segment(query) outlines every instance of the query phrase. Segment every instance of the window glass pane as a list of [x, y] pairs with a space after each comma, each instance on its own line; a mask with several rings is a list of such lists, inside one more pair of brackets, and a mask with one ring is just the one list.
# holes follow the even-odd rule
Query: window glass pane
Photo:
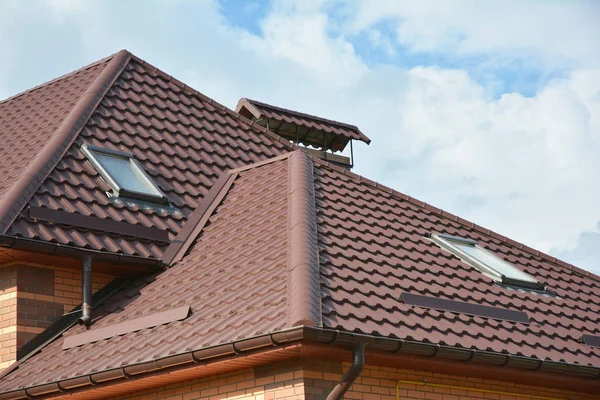
[[145, 178], [142, 174], [144, 173], [132, 162], [126, 158], [114, 156], [107, 154], [98, 152], [94, 152], [94, 156], [110, 176], [121, 188], [132, 191], [153, 195], [160, 196], [160, 194]]
[[513, 266], [497, 257], [492, 255], [486, 251], [472, 244], [452, 241], [452, 244], [467, 254], [490, 268], [508, 278], [522, 281], [533, 282], [537, 282], [537, 281], [525, 273]]

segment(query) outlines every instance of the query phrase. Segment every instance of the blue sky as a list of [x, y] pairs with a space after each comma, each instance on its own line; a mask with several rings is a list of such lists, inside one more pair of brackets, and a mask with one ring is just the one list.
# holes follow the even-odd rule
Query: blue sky
[[11, 0], [0, 2], [0, 98], [6, 97], [125, 48], [232, 109], [240, 97], [249, 97], [358, 125], [374, 142], [355, 147], [357, 172], [589, 270], [600, 273], [600, 189], [596, 183], [600, 160], [600, 61], [598, 49], [600, 4], [593, 1], [511, 1], [493, 2], [308, 0], [270, 1], [205, 0], [103, 1], [52, 0], [29, 2]]

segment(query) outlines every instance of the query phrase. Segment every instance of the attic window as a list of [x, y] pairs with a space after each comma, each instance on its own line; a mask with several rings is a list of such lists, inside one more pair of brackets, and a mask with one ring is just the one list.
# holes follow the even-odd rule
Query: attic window
[[478, 245], [476, 241], [464, 238], [441, 234], [432, 235], [432, 240], [442, 248], [449, 251], [463, 261], [474, 267], [484, 274], [498, 282], [508, 285], [540, 290], [546, 289], [543, 284], [511, 264]]
[[158, 187], [151, 179], [144, 170], [142, 166], [135, 160], [132, 154], [93, 146], [84, 145], [80, 148], [90, 162], [102, 177], [111, 187], [115, 197], [123, 197], [131, 199], [137, 199], [154, 203], [168, 204], [168, 200]]

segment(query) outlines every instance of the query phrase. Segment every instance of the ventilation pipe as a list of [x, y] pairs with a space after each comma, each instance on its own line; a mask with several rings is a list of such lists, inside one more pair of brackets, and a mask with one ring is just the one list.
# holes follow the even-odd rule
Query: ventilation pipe
[[353, 364], [341, 380], [334, 388], [327, 397], [327, 400], [341, 400], [350, 387], [363, 370], [365, 362], [365, 353], [366, 343], [358, 343], [353, 350]]
[[92, 302], [92, 256], [84, 256], [82, 259], [82, 293], [83, 297], [82, 302], [82, 314], [79, 323], [89, 327], [91, 322]]

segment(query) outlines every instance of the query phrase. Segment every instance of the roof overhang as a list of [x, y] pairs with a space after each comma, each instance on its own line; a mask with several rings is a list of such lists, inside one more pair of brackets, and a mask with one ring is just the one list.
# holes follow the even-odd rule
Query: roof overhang
[[490, 352], [360, 334], [316, 327], [301, 326], [237, 341], [121, 367], [7, 392], [0, 394], [0, 400], [68, 396], [72, 398], [103, 398], [239, 369], [252, 367], [289, 359], [312, 358], [326, 359], [334, 361], [349, 361], [351, 354], [350, 348], [359, 343], [367, 343], [368, 364], [508, 381], [516, 383], [583, 392], [596, 393], [600, 390], [600, 367], [586, 366]]
[[130, 277], [143, 275], [156, 270], [163, 265], [162, 260], [89, 249], [16, 236], [0, 235], [0, 264], [16, 263], [20, 262], [47, 265], [59, 265], [69, 268], [80, 268], [82, 257], [91, 256], [94, 261], [94, 271], [119, 276]]
[[[350, 141], [354, 139], [369, 144], [371, 140], [360, 131], [357, 127], [290, 110], [285, 110], [280, 108], [244, 98], [239, 100], [236, 110], [239, 114], [265, 127], [270, 131], [293, 142], [302, 144], [324, 150], [339, 151], [343, 151]], [[275, 118], [267, 116], [259, 107], [265, 107], [273, 109], [285, 114], [297, 115], [301, 118], [315, 121], [322, 126], [330, 126], [343, 127], [345, 130], [353, 132], [354, 138], [340, 133], [335, 133], [331, 130], [321, 129], [287, 121], [281, 118]]]

